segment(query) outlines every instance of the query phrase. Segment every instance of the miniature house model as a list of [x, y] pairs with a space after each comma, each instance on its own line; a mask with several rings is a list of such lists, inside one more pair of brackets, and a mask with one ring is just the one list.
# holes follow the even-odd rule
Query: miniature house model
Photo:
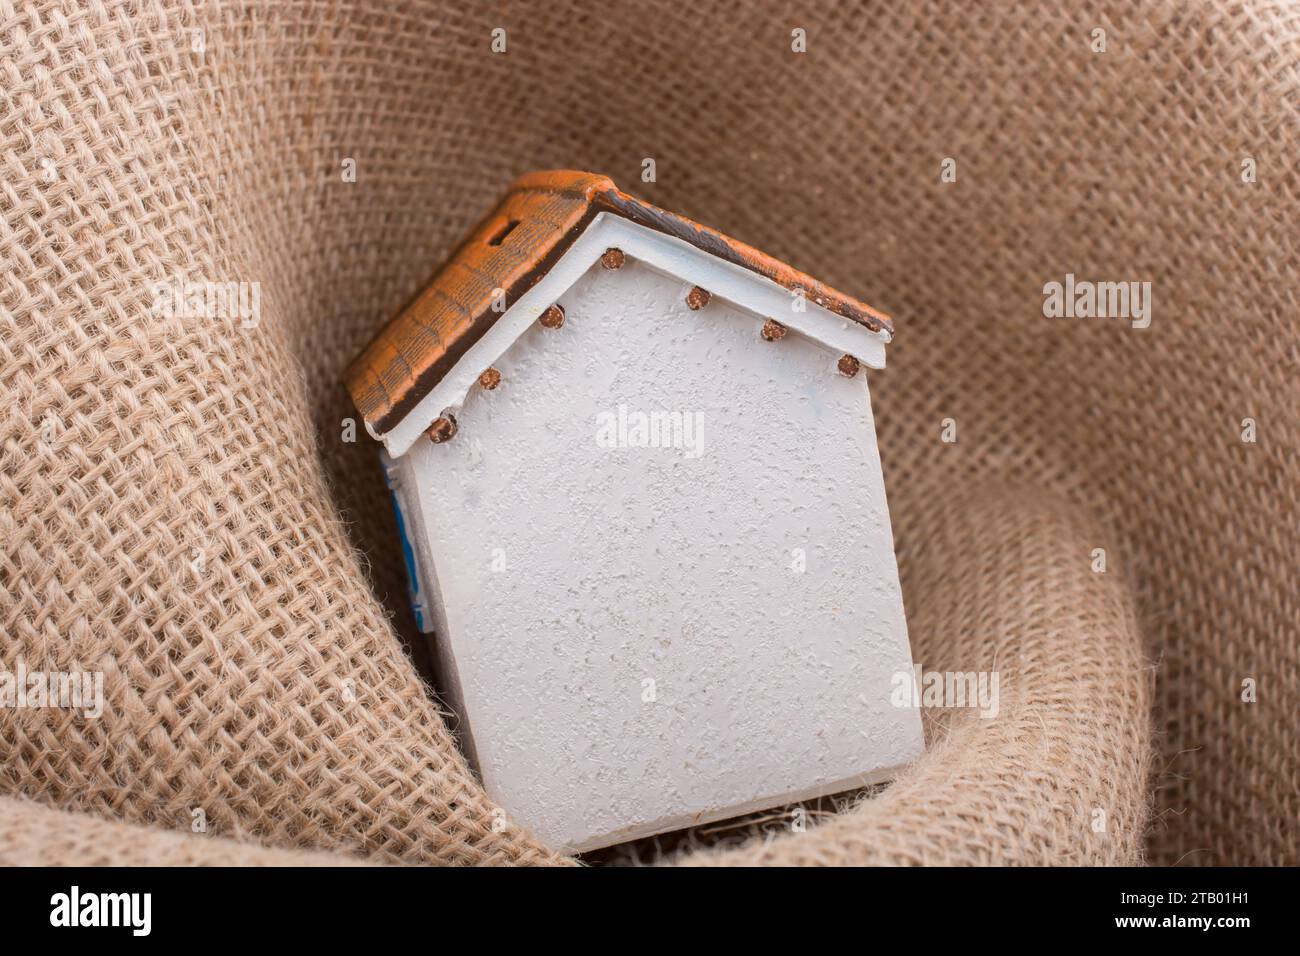
[[605, 176], [553, 171], [522, 177], [421, 292], [378, 335], [348, 371], [348, 387], [371, 435], [384, 444], [384, 467], [397, 507], [416, 618], [433, 637], [441, 690], [456, 713], [464, 751], [511, 824], [523, 825], [558, 850], [579, 851], [852, 789], [888, 778], [924, 748], [918, 711], [890, 705], [892, 680], [912, 667], [865, 371], [882, 368], [892, 326], [886, 316], [735, 240], [623, 194]]

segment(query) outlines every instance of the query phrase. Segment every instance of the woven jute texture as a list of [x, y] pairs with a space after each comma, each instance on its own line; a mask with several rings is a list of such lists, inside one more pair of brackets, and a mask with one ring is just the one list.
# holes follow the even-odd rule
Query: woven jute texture
[[[0, 671], [103, 671], [103, 715], [49, 707], [0, 709], [0, 862], [250, 862], [565, 863], [499, 814], [478, 786], [420, 672], [424, 651], [409, 629], [397, 537], [373, 442], [351, 432], [340, 370], [517, 174], [539, 168], [596, 169], [648, 200], [715, 226], [891, 313], [900, 329], [872, 394], [916, 660], [928, 669], [999, 672], [1001, 708], [988, 720], [966, 708], [925, 713], [929, 752], [889, 788], [836, 814], [677, 854], [692, 863], [1297, 863], [1300, 840], [1300, 481], [1300, 326], [1300, 8], [1295, 3], [775, 4], [497, 4], [0, 2]], [[1150, 282], [1150, 322], [1045, 316], [1043, 285], [1078, 280]], [[259, 283], [256, 317], [168, 315], [155, 302], [158, 283]]]
[[262, 847], [241, 842], [106, 820], [100, 817], [62, 811], [21, 800], [2, 798], [4, 818], [0, 828], [0, 858], [6, 865], [33, 866], [66, 863], [89, 866], [331, 866], [355, 864], [355, 858], [333, 853]]

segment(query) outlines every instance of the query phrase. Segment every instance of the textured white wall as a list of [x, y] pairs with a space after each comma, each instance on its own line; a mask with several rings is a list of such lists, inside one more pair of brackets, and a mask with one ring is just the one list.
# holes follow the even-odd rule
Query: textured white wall
[[[718, 299], [694, 313], [683, 302], [690, 285], [629, 258], [622, 270], [591, 269], [560, 299], [568, 318], [559, 331], [533, 326], [496, 363], [503, 381], [494, 392], [473, 388], [458, 413], [459, 433], [445, 445], [421, 439], [395, 464], [408, 524], [443, 658], [459, 672], [459, 706], [472, 729], [474, 755], [488, 791], [517, 820], [559, 849], [586, 849], [878, 780], [922, 752], [919, 714], [889, 705], [892, 675], [912, 668], [864, 372], [851, 380], [836, 373], [838, 354], [793, 333], [773, 344], [758, 337], [764, 319]], [[635, 412], [672, 411], [700, 417], [702, 443], [696, 448], [602, 447], [597, 437], [602, 414], [617, 414], [620, 404]], [[806, 572], [792, 571], [797, 548], [806, 552]], [[644, 701], [646, 679], [654, 680], [656, 701]]]

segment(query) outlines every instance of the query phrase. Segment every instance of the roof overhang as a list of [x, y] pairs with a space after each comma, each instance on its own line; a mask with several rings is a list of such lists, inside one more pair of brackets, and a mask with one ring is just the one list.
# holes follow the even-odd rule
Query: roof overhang
[[[474, 230], [427, 286], [382, 329], [346, 372], [347, 386], [370, 434], [386, 443], [391, 454], [401, 455], [442, 412], [456, 410], [480, 372], [490, 365], [610, 247], [820, 342], [877, 369], [884, 366], [884, 347], [894, 331], [888, 316], [737, 240], [620, 192], [606, 176], [562, 171], [530, 174], [515, 182], [500, 205]], [[791, 308], [797, 295], [804, 308]]]

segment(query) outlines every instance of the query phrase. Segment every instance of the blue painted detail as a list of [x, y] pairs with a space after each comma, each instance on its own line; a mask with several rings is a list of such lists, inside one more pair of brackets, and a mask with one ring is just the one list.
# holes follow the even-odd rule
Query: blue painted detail
[[422, 632], [426, 632], [424, 606], [420, 597], [418, 576], [413, 548], [406, 530], [402, 506], [395, 487], [390, 478], [388, 482], [390, 487], [403, 554], [407, 577], [408, 599], [415, 617], [418, 629]]

